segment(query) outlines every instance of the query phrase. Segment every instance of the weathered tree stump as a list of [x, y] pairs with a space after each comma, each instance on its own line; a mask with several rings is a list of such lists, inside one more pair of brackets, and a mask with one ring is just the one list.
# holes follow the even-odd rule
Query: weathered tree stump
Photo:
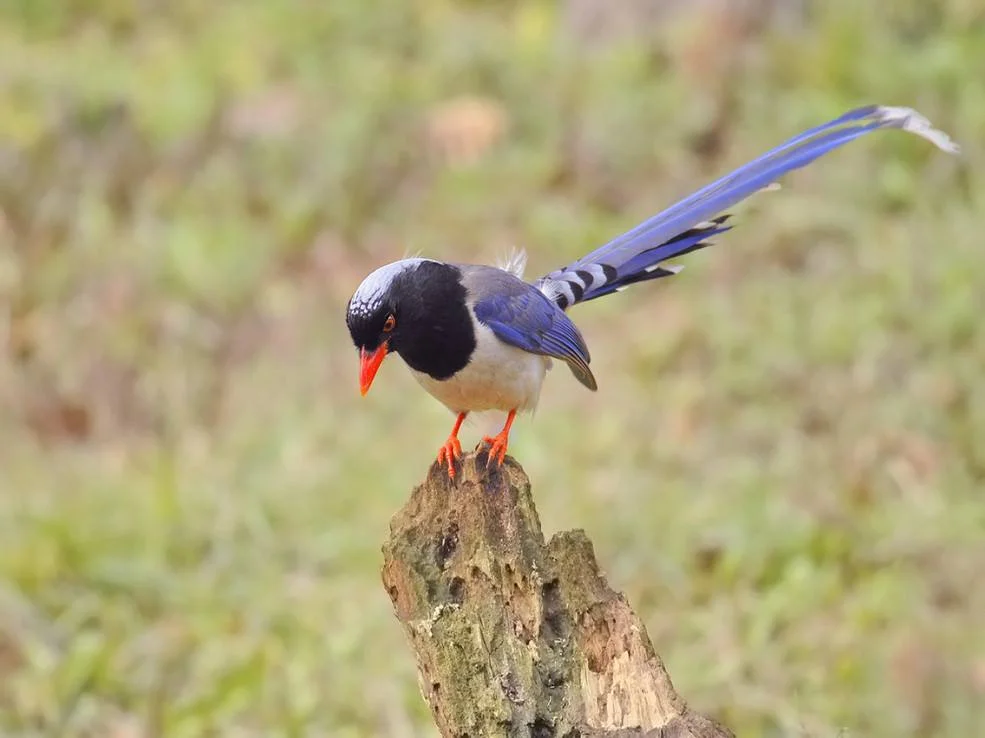
[[509, 456], [502, 468], [486, 471], [482, 452], [465, 456], [454, 483], [437, 464], [391, 522], [391, 535], [384, 547], [383, 581], [416, 655], [421, 688], [443, 737], [456, 738], [487, 736], [576, 738], [630, 736], [725, 738], [733, 733], [690, 710], [675, 690], [639, 619], [622, 596], [609, 588], [596, 563], [592, 545], [582, 530], [558, 533], [546, 545], [525, 472]]

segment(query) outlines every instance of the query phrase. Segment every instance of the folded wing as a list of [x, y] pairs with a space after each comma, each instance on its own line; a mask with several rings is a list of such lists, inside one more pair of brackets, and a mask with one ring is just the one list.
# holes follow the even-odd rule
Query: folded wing
[[487, 267], [469, 267], [466, 273], [466, 285], [473, 303], [473, 311], [478, 321], [492, 330], [501, 341], [526, 351], [558, 359], [565, 362], [578, 380], [592, 391], [597, 390], [597, 383], [589, 367], [590, 354], [581, 334], [565, 313], [539, 289], [503, 271]]

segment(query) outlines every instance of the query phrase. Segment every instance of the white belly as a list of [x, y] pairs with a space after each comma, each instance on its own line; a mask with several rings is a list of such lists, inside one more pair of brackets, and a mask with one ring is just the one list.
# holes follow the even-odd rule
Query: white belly
[[492, 410], [507, 411], [515, 409], [519, 411], [531, 411], [536, 407], [545, 375], [551, 364], [549, 357], [529, 353], [503, 343], [486, 326], [476, 323], [476, 335], [477, 345], [469, 364], [449, 379], [440, 381], [420, 372], [411, 370], [418, 382], [434, 397], [455, 413], [470, 411], [478, 412]]

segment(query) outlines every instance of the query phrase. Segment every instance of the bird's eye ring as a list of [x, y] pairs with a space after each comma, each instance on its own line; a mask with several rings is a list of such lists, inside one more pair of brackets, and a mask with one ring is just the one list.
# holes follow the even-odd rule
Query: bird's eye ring
[[390, 314], [386, 319], [382, 329], [384, 333], [388, 333], [392, 332], [395, 327], [395, 323], [396, 323], [394, 315]]

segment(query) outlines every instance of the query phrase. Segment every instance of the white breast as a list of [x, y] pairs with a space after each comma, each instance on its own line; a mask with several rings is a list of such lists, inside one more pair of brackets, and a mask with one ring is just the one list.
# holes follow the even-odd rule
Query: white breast
[[440, 381], [420, 372], [411, 370], [418, 382], [433, 396], [454, 412], [498, 410], [532, 411], [536, 407], [545, 375], [551, 364], [550, 358], [518, 349], [500, 341], [488, 327], [474, 321], [477, 345], [468, 365], [449, 379]]

